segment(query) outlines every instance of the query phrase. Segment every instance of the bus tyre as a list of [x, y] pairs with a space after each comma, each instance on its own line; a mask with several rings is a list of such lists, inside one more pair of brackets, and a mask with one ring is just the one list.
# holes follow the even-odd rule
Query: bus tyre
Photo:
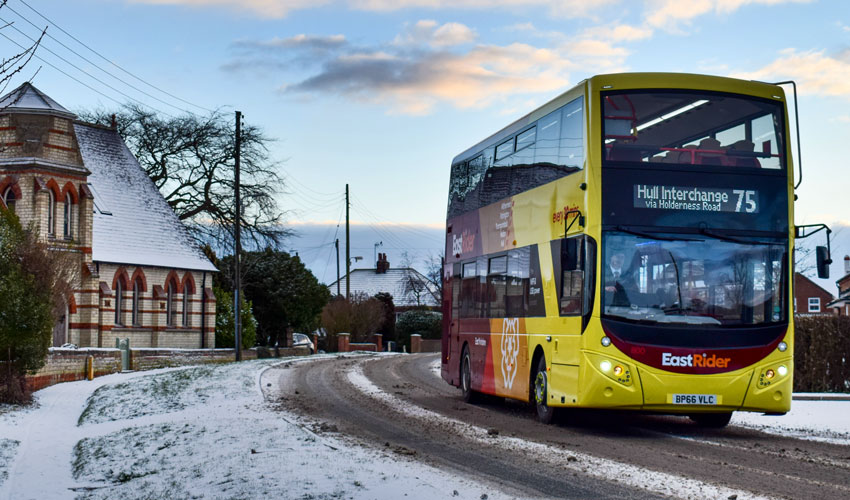
[[478, 399], [478, 393], [471, 389], [471, 359], [468, 348], [464, 347], [461, 359], [461, 370], [460, 378], [463, 400], [467, 403], [475, 403]]
[[552, 422], [555, 414], [555, 408], [549, 407], [547, 403], [548, 399], [548, 375], [545, 358], [541, 356], [538, 362], [534, 379], [533, 390], [533, 396], [538, 418], [541, 423], [548, 424]]
[[689, 418], [701, 427], [710, 428], [722, 428], [729, 424], [732, 415], [732, 411], [727, 413], [706, 413], [689, 415]]

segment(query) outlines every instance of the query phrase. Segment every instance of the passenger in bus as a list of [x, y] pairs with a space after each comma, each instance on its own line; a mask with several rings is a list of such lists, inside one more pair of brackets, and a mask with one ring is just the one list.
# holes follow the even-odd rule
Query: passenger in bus
[[615, 251], [611, 256], [608, 264], [605, 269], [604, 278], [606, 297], [605, 303], [609, 305], [616, 306], [628, 307], [630, 303], [624, 284], [627, 283], [627, 278], [628, 274], [624, 271], [623, 266], [625, 260], [625, 256], [623, 252]]

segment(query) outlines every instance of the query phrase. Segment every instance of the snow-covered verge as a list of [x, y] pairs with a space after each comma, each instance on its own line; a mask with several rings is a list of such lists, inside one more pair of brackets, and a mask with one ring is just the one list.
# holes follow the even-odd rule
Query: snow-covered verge
[[791, 411], [784, 415], [778, 416], [772, 416], [755, 413], [737, 412], [733, 414], [731, 425], [737, 425], [756, 429], [768, 433], [846, 445], [850, 445], [850, 401], [828, 401], [806, 400], [800, 401], [794, 400], [791, 406]]
[[[103, 377], [92, 382], [83, 381], [56, 385], [36, 394], [37, 407], [0, 415], [0, 445], [5, 451], [13, 438], [21, 440], [16, 453], [0, 452], [0, 476], [10, 476], [0, 487], [0, 498], [152, 498], [289, 498], [324, 499], [337, 498], [372, 499], [461, 497], [499, 499], [508, 497], [492, 488], [416, 462], [399, 450], [371, 450], [351, 443], [334, 434], [318, 434], [296, 423], [294, 417], [278, 410], [264, 400], [260, 387], [273, 390], [281, 371], [275, 370], [261, 379], [261, 373], [279, 360], [260, 360], [227, 365], [207, 366]], [[302, 357], [285, 362], [310, 362]]]

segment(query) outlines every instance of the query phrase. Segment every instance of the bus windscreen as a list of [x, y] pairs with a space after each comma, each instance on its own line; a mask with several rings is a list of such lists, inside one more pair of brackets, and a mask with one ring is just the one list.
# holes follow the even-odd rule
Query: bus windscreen
[[755, 241], [751, 242], [708, 235], [659, 235], [655, 238], [616, 231], [603, 233], [603, 314], [609, 318], [659, 324], [683, 324], [709, 326], [739, 326], [778, 323], [786, 320], [784, 293], [787, 274], [783, 269], [787, 254], [783, 242]]
[[654, 91], [609, 92], [602, 94], [603, 130], [603, 158], [605, 162], [633, 162], [682, 165], [705, 165], [709, 166], [780, 170], [785, 168], [782, 106], [777, 102], [751, 97], [719, 93], [658, 90]]

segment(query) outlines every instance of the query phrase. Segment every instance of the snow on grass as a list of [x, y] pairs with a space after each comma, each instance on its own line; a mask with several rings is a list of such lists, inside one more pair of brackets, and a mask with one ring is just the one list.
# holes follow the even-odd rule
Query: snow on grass
[[[395, 410], [411, 418], [432, 422], [439, 421], [453, 428], [455, 433], [510, 451], [526, 451], [537, 457], [544, 457], [563, 468], [609, 481], [613, 478], [623, 484], [658, 494], [680, 498], [739, 498], [743, 492], [693, 479], [666, 473], [646, 469], [636, 466], [522, 439], [491, 434], [488, 429], [457, 420], [423, 408], [413, 406], [397, 397], [383, 391], [371, 382], [364, 374], [361, 365], [355, 365], [348, 373], [348, 380], [364, 394], [389, 406]], [[763, 499], [768, 498], [747, 493], [746, 499]]]
[[181, 369], [158, 375], [140, 378], [130, 381], [101, 387], [89, 397], [86, 407], [79, 419], [78, 425], [94, 424], [180, 411], [193, 406], [204, 405], [231, 395], [254, 391], [253, 371], [281, 361], [278, 359], [245, 362], [252, 367], [246, 374], [242, 364], [208, 365]]
[[850, 445], [850, 401], [801, 401], [793, 400], [789, 413], [781, 416], [772, 416], [755, 413], [735, 412], [730, 424], [752, 428], [768, 433], [792, 437], [846, 445]]
[[280, 377], [289, 370], [265, 371], [275, 363], [301, 363], [336, 355], [329, 355], [166, 370], [157, 373], [139, 372], [53, 386], [36, 394], [36, 407], [0, 416], [0, 447], [10, 451], [12, 440], [2, 438], [22, 435], [18, 453], [0, 452], [0, 470], [9, 472], [9, 480], [0, 485], [0, 498], [28, 499], [79, 498], [107, 499], [220, 498], [379, 499], [482, 498], [485, 493], [491, 500], [510, 498], [488, 486], [419, 463], [395, 449], [375, 451], [326, 431], [320, 436], [296, 422], [296, 416], [277, 411], [264, 398], [261, 387], [273, 392]]
[[15, 454], [17, 446], [20, 445], [18, 441], [7, 439], [0, 439], [0, 485], [4, 482], [8, 476], [7, 469]]

